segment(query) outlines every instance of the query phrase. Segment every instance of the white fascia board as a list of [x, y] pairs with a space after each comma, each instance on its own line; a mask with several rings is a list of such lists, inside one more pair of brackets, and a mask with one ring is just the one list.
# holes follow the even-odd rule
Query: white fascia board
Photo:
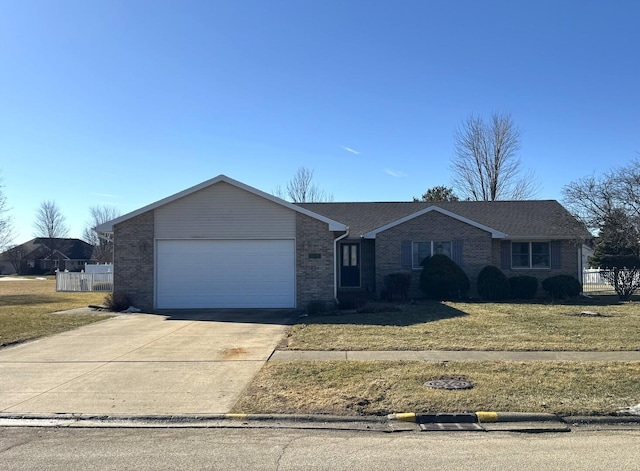
[[213, 185], [220, 182], [224, 182], [297, 212], [301, 213], [328, 224], [330, 231], [346, 231], [347, 227], [346, 225], [297, 206], [273, 195], [269, 194], [233, 179], [224, 175], [220, 175], [216, 177], [199, 184], [139, 209], [97, 226], [93, 229], [100, 233], [113, 233], [113, 226], [141, 214], [165, 205]]
[[444, 209], [437, 206], [430, 206], [428, 207], [392, 222], [374, 230], [364, 234], [363, 237], [369, 239], [375, 239], [377, 234], [427, 213], [433, 211], [435, 211], [452, 218], [491, 233], [493, 239], [503, 239], [508, 236], [504, 233], [494, 229]]

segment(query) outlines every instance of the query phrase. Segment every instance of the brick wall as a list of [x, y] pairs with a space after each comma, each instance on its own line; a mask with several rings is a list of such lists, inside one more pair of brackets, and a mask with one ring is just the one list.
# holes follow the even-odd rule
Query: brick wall
[[[376, 286], [378, 294], [382, 290], [384, 276], [391, 273], [402, 272], [408, 272], [401, 266], [401, 247], [402, 241], [448, 241], [460, 239], [464, 241], [462, 258], [463, 262], [462, 268], [470, 279], [471, 286], [470, 295], [476, 295], [477, 276], [482, 268], [491, 262], [492, 256], [491, 234], [485, 231], [440, 213], [432, 211], [380, 233], [376, 236]], [[410, 270], [412, 276], [410, 294], [411, 298], [420, 298], [424, 296], [419, 287], [419, 279], [421, 270]]]
[[114, 291], [121, 292], [129, 296], [133, 306], [148, 312], [154, 308], [154, 211], [149, 211], [116, 225], [114, 229]]
[[561, 240], [560, 245], [562, 265], [561, 269], [510, 269], [502, 268], [501, 251], [501, 240], [493, 240], [492, 245], [492, 264], [500, 268], [507, 277], [518, 276], [532, 276], [537, 278], [539, 282], [538, 296], [546, 296], [540, 285], [545, 278], [562, 274], [576, 277], [582, 283], [581, 274], [578, 273], [578, 246], [583, 244], [572, 240]]
[[[300, 213], [296, 213], [296, 300], [298, 309], [306, 309], [308, 302], [314, 300], [324, 301], [331, 304], [334, 300], [334, 265], [333, 242], [336, 236], [333, 232], [329, 231], [327, 224]], [[312, 253], [314, 258], [309, 258]]]

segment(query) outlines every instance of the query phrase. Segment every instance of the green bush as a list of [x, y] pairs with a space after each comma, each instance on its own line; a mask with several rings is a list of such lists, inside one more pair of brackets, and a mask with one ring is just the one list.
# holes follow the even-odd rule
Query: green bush
[[430, 299], [442, 300], [459, 299], [465, 297], [469, 289], [470, 285], [469, 279], [459, 266], [448, 257], [439, 253], [425, 259], [420, 277], [420, 288]]
[[538, 287], [538, 280], [536, 277], [523, 275], [521, 276], [516, 276], [509, 278], [509, 282], [511, 291], [511, 297], [515, 299], [533, 299], [537, 293]]
[[380, 295], [382, 299], [390, 302], [397, 301], [405, 301], [408, 299], [411, 277], [411, 273], [395, 273], [389, 274], [384, 277], [384, 288]]
[[116, 312], [120, 312], [125, 310], [129, 308], [131, 304], [129, 297], [125, 294], [117, 291], [112, 293], [108, 293], [105, 297], [104, 302], [105, 306], [111, 311]]
[[542, 283], [542, 287], [551, 298], [558, 299], [574, 298], [579, 295], [582, 290], [582, 287], [580, 283], [575, 277], [568, 275], [559, 275], [547, 278]]
[[504, 300], [508, 298], [510, 294], [510, 286], [506, 276], [504, 274], [498, 267], [490, 265], [483, 268], [479, 274], [477, 282], [478, 292], [482, 299], [494, 301]]

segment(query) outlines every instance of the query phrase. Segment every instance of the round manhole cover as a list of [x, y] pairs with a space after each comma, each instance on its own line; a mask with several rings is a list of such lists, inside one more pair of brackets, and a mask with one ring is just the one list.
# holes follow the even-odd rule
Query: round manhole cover
[[473, 388], [473, 384], [469, 381], [450, 379], [443, 379], [441, 380], [434, 380], [426, 382], [425, 385], [432, 388], [441, 389], [451, 390], [460, 389], [469, 389]]

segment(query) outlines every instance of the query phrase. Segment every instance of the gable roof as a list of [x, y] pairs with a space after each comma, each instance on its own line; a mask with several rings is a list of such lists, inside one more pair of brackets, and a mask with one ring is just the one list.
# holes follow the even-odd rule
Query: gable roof
[[101, 233], [109, 233], [113, 232], [113, 226], [141, 214], [155, 209], [214, 185], [221, 182], [224, 182], [289, 209], [301, 213], [328, 224], [330, 231], [346, 231], [347, 227], [342, 223], [320, 214], [315, 213], [303, 207], [288, 202], [277, 197], [230, 178], [225, 175], [220, 175], [216, 177], [199, 184], [139, 209], [97, 226], [95, 230]]
[[20, 250], [22, 254], [22, 258], [29, 259], [45, 259], [49, 258], [55, 253], [60, 253], [65, 259], [76, 260], [90, 260], [93, 252], [93, 246], [82, 240], [73, 238], [52, 238], [38, 237], [14, 247], [6, 252]]
[[565, 239], [586, 238], [592, 237], [584, 226], [579, 222], [562, 206], [556, 200], [522, 200], [514, 201], [401, 202], [306, 203], [299, 204], [304, 208], [342, 222], [350, 227], [351, 237], [375, 238], [376, 234], [390, 228], [431, 211], [437, 211], [486, 230], [495, 238]]

